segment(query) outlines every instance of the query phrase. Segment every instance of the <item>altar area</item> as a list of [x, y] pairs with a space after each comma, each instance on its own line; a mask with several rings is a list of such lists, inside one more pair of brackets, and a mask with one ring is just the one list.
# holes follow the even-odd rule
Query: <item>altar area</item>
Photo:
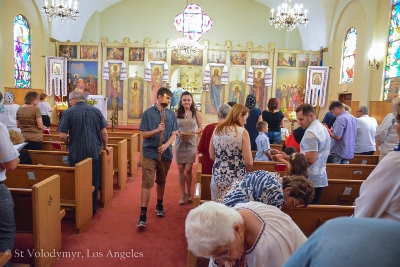
[[[56, 42], [57, 54], [68, 58], [68, 91], [79, 90], [86, 94], [97, 95], [103, 95], [106, 100], [107, 119], [111, 118], [112, 110], [118, 109], [118, 125], [139, 125], [143, 111], [152, 105], [155, 101], [155, 94], [159, 87], [164, 86], [174, 91], [177, 83], [181, 83], [183, 89], [192, 93], [195, 104], [202, 114], [204, 125], [217, 121], [216, 107], [221, 103], [232, 101], [243, 104], [247, 95], [251, 93], [256, 94], [258, 108], [265, 110], [268, 98], [277, 97], [281, 107], [291, 109], [299, 105], [304, 99], [307, 67], [319, 65], [321, 51], [284, 50], [276, 48], [275, 43], [269, 43], [267, 47], [255, 47], [252, 42], [248, 42], [244, 45], [233, 45], [231, 41], [227, 41], [222, 45], [212, 45], [207, 41], [199, 42], [199, 49], [196, 54], [184, 55], [174, 50], [172, 41], [168, 39], [163, 43], [152, 43], [150, 39], [146, 38], [141, 42], [131, 42], [130, 38], [125, 38], [120, 42], [110, 42], [105, 36], [100, 43], [72, 42]], [[284, 127], [290, 129], [290, 123]]]

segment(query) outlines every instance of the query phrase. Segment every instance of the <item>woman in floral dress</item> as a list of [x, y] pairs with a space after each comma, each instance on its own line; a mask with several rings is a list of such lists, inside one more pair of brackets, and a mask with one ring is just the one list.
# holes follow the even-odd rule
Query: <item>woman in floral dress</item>
[[218, 124], [215, 129], [210, 144], [210, 157], [214, 162], [210, 187], [211, 187], [211, 199], [214, 200], [222, 198], [230, 190], [233, 183], [238, 180], [241, 180], [246, 172], [249, 171], [253, 164], [249, 134], [243, 127], [248, 116], [248, 110], [243, 104], [235, 104], [228, 114], [226, 120], [222, 123]]

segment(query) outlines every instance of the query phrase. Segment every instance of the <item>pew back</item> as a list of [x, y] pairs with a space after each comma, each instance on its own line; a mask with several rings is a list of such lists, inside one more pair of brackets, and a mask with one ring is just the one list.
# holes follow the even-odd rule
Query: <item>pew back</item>
[[58, 174], [60, 177], [60, 201], [62, 206], [75, 208], [76, 231], [79, 233], [83, 231], [88, 224], [90, 223], [92, 215], [92, 194], [93, 190], [92, 183], [92, 158], [88, 158], [76, 164], [75, 167], [41, 166], [19, 164], [18, 167], [11, 172], [7, 173], [7, 178], [4, 183], [10, 188], [30, 188], [35, 184], [46, 179], [54, 174]]
[[377, 165], [379, 162], [379, 155], [359, 155], [355, 154], [353, 159], [350, 160], [350, 164], [362, 164], [373, 165]]
[[353, 205], [356, 199], [359, 195], [360, 188], [362, 184], [363, 180], [357, 180], [335, 179], [328, 179], [328, 186], [324, 188], [320, 200], [320, 204], [327, 205]]
[[[273, 161], [255, 161], [254, 160], [253, 165], [250, 171], [251, 172], [258, 170], [262, 170], [272, 172], [279, 172], [281, 176], [283, 176], [287, 175], [286, 167], [282, 167], [285, 165], [283, 162]], [[284, 171], [278, 170], [279, 166], [283, 166], [281, 167], [286, 169]]]
[[126, 157], [127, 153], [127, 141], [128, 140], [124, 139], [120, 141], [119, 140], [118, 144], [109, 144], [109, 146], [113, 148], [114, 152], [113, 153], [113, 166], [114, 172], [118, 173], [117, 174], [117, 188], [120, 190], [125, 187], [127, 180], [127, 161]]
[[109, 145], [113, 144], [117, 144], [121, 141], [125, 139], [127, 140], [127, 161], [129, 164], [129, 174], [133, 176], [136, 174], [138, 166], [139, 143], [139, 136], [138, 134], [134, 134], [129, 137], [125, 138], [126, 137], [117, 137], [109, 136], [108, 139], [108, 143]]
[[[113, 149], [112, 147], [110, 153], [108, 156], [105, 150], [102, 150], [100, 155], [101, 161], [101, 175], [100, 180], [101, 186], [100, 191], [101, 207], [105, 207], [109, 203], [112, 198], [113, 194]], [[68, 159], [68, 152], [58, 150], [54, 151], [36, 150], [29, 150], [32, 160], [33, 164], [36, 165], [41, 164], [41, 165], [64, 166], [69, 166]]]
[[[10, 189], [14, 202], [14, 210], [17, 232], [26, 233], [33, 233], [34, 251], [40, 251], [49, 253], [53, 251], [60, 252], [62, 247], [61, 244], [61, 222], [60, 203], [60, 177], [56, 174], [40, 182], [33, 185], [31, 189], [11, 188]], [[52, 257], [50, 253], [48, 257], [34, 257], [35, 266], [49, 266], [57, 260], [57, 256]]]
[[354, 164], [335, 164], [327, 163], [326, 166], [326, 170], [328, 179], [332, 180], [333, 179], [338, 179], [359, 180], [365, 180], [374, 169], [376, 165]]
[[304, 234], [308, 237], [321, 225], [328, 220], [334, 218], [344, 216], [351, 216], [354, 212], [354, 206], [346, 206], [324, 205], [310, 205], [306, 207], [308, 208], [299, 207], [288, 209], [283, 208], [282, 211], [290, 216], [295, 223], [297, 224]]

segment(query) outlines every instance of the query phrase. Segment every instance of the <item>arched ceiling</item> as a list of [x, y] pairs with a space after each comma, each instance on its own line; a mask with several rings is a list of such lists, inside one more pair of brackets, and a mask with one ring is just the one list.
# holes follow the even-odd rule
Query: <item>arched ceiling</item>
[[[319, 50], [321, 46], [326, 48], [328, 39], [327, 24], [327, 20], [324, 6], [324, 2], [330, 1], [331, 2], [336, 2], [332, 0], [292, 0], [292, 6], [297, 3], [298, 4], [302, 4], [304, 8], [308, 10], [308, 14], [309, 22], [306, 27], [302, 27], [299, 31], [302, 40], [303, 50]], [[276, 1], [278, 0], [253, 0], [276, 10], [278, 6], [282, 4], [285, 0]], [[271, 13], [265, 15], [270, 17]]]
[[[96, 11], [101, 12], [105, 9], [124, 0], [80, 0], [78, 6], [81, 15], [80, 19], [74, 22], [75, 27], [65, 27], [58, 21], [48, 22], [41, 11], [40, 11], [44, 24], [45, 22], [44, 28], [50, 28], [50, 37], [60, 41], [65, 41], [69, 40], [75, 42], [80, 41], [86, 24], [90, 18]], [[331, 0], [293, 0], [292, 4], [301, 3], [308, 11], [309, 24], [304, 28], [298, 30], [302, 39], [303, 50], [318, 50], [322, 46], [327, 46], [327, 21], [323, 2], [327, 1], [336, 2]], [[277, 9], [277, 6], [284, 2], [284, 0], [246, 0], [249, 1], [254, 1], [272, 8]], [[43, 0], [34, 0], [40, 10], [43, 5]], [[270, 17], [270, 12], [266, 16]]]

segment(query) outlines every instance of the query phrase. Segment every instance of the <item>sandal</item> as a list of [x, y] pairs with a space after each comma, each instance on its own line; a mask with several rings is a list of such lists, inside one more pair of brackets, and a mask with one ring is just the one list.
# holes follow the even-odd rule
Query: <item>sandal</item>
[[179, 203], [179, 205], [184, 205], [185, 203], [186, 193], [183, 198], [180, 198]]
[[188, 193], [186, 193], [187, 201], [188, 203], [192, 203], [192, 198], [190, 194]]

